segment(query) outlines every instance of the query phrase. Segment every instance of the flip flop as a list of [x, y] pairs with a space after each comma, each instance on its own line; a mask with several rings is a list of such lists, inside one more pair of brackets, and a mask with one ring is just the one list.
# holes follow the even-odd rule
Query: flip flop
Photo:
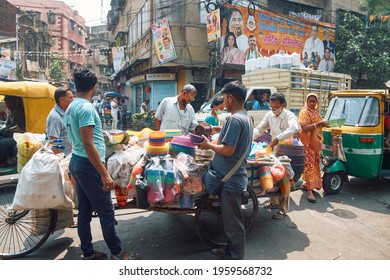
[[316, 199], [312, 191], [311, 190], [311, 194], [309, 194], [308, 192], [307, 197], [308, 202], [312, 203], [316, 203]]
[[269, 204], [265, 204], [264, 207], [266, 209], [278, 209], [279, 206], [277, 205], [271, 204], [273, 203], [267, 203]]
[[285, 214], [282, 210], [278, 210], [272, 217], [274, 219], [282, 219], [287, 216], [286, 213]]
[[307, 198], [308, 202], [312, 203], [316, 203], [316, 198], [313, 196], [307, 196]]

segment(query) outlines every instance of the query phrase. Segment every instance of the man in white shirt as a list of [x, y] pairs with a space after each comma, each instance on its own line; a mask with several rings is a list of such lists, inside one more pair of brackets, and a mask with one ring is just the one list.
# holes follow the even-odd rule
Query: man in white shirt
[[163, 99], [157, 109], [155, 114], [155, 118], [156, 130], [160, 130], [163, 131], [167, 129], [182, 129], [183, 134], [187, 134], [195, 129], [198, 123], [195, 117], [195, 113], [193, 107], [189, 104], [195, 99], [197, 92], [196, 88], [190, 84], [186, 84], [183, 88], [179, 94], [175, 97], [167, 97]]
[[331, 53], [330, 48], [326, 47], [324, 51], [324, 57], [320, 62], [318, 68], [319, 71], [326, 71], [333, 72], [334, 70], [334, 62], [330, 59], [331, 57]]
[[[299, 132], [299, 123], [296, 115], [290, 111], [286, 109], [286, 100], [284, 94], [276, 92], [270, 96], [270, 105], [271, 111], [267, 112], [263, 119], [253, 132], [253, 140], [255, 140], [268, 129], [270, 129], [272, 139], [268, 146], [273, 148], [281, 141], [290, 137]], [[272, 209], [278, 209], [276, 213], [273, 216], [274, 219], [280, 219], [285, 217], [289, 207], [289, 194], [283, 194], [278, 197], [271, 197], [270, 204], [266, 205], [265, 208]]]
[[145, 102], [141, 104], [140, 109], [140, 113], [144, 113], [148, 111], [147, 105], [148, 106], [150, 102], [149, 100], [145, 100]]
[[248, 41], [249, 47], [245, 52], [245, 61], [252, 59], [256, 59], [262, 56], [258, 50], [257, 45], [256, 38], [252, 33], [249, 37]]
[[318, 26], [313, 24], [311, 27], [311, 33], [312, 31], [311, 37], [307, 39], [305, 43], [303, 52], [302, 53], [302, 57], [304, 57], [303, 53], [307, 52], [309, 55], [313, 53], [316, 54], [317, 52], [320, 58], [323, 56], [324, 52], [324, 45], [322, 41], [317, 37], [318, 33]]
[[114, 97], [110, 104], [111, 106], [112, 125], [111, 129], [114, 130], [118, 129], [117, 128], [118, 120], [118, 111], [119, 107], [118, 104], [117, 99], [118, 98]]

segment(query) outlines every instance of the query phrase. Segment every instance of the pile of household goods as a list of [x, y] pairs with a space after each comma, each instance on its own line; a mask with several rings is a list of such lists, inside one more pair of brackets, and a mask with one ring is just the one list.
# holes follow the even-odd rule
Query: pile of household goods
[[251, 186], [256, 189], [261, 191], [262, 194], [276, 192], [280, 190], [282, 194], [286, 194], [290, 192], [291, 185], [294, 186], [295, 182], [299, 179], [303, 171], [304, 163], [303, 145], [296, 139], [290, 139], [280, 142], [273, 151], [266, 142], [253, 143], [251, 149], [248, 159], [248, 164], [247, 168], [248, 172], [248, 179]]
[[107, 158], [107, 168], [114, 181], [115, 193], [118, 206], [126, 206], [128, 201], [134, 199], [138, 208], [161, 207], [188, 209], [193, 208], [196, 195], [201, 195], [203, 188], [201, 179], [207, 167], [204, 160], [209, 159], [213, 156], [212, 151], [200, 151], [192, 143], [189, 136], [183, 135], [179, 130], [153, 131], [148, 128], [140, 132], [127, 131], [123, 138], [128, 140], [127, 144], [122, 141], [115, 145], [112, 136], [112, 132], [106, 132], [106, 144], [114, 147], [114, 152]]

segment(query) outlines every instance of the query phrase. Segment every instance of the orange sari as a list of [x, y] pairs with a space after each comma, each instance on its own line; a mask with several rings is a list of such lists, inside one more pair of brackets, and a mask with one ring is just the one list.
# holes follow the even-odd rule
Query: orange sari
[[[305, 182], [304, 188], [308, 190], [321, 189], [322, 187], [322, 183], [320, 165], [320, 157], [322, 149], [322, 127], [318, 127], [313, 130], [307, 131], [300, 130], [299, 135], [301, 141], [304, 145], [304, 153], [305, 157], [304, 162], [304, 172], [302, 177]], [[300, 125], [310, 125], [321, 121], [322, 119], [317, 109], [311, 109], [307, 105], [300, 109], [298, 118]], [[307, 101], [310, 96], [316, 96], [318, 102], [318, 97], [314, 94], [308, 94]]]

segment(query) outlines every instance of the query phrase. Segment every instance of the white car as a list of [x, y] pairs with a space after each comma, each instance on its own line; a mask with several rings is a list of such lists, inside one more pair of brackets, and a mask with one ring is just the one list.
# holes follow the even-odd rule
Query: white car
[[[253, 96], [258, 94], [267, 93], [268, 97], [273, 93], [278, 91], [273, 87], [250, 87], [247, 92], [247, 95], [245, 103], [245, 108], [250, 116], [252, 117], [255, 125], [259, 124], [262, 119], [266, 113], [270, 110], [269, 108], [260, 110], [256, 110], [252, 108], [252, 104]], [[222, 92], [220, 91], [202, 105], [200, 109], [196, 114], [196, 118], [199, 123], [203, 123], [205, 119], [211, 112], [211, 105], [213, 100], [218, 97], [222, 97]], [[223, 123], [226, 118], [231, 115], [225, 110], [219, 116], [220, 122]]]

